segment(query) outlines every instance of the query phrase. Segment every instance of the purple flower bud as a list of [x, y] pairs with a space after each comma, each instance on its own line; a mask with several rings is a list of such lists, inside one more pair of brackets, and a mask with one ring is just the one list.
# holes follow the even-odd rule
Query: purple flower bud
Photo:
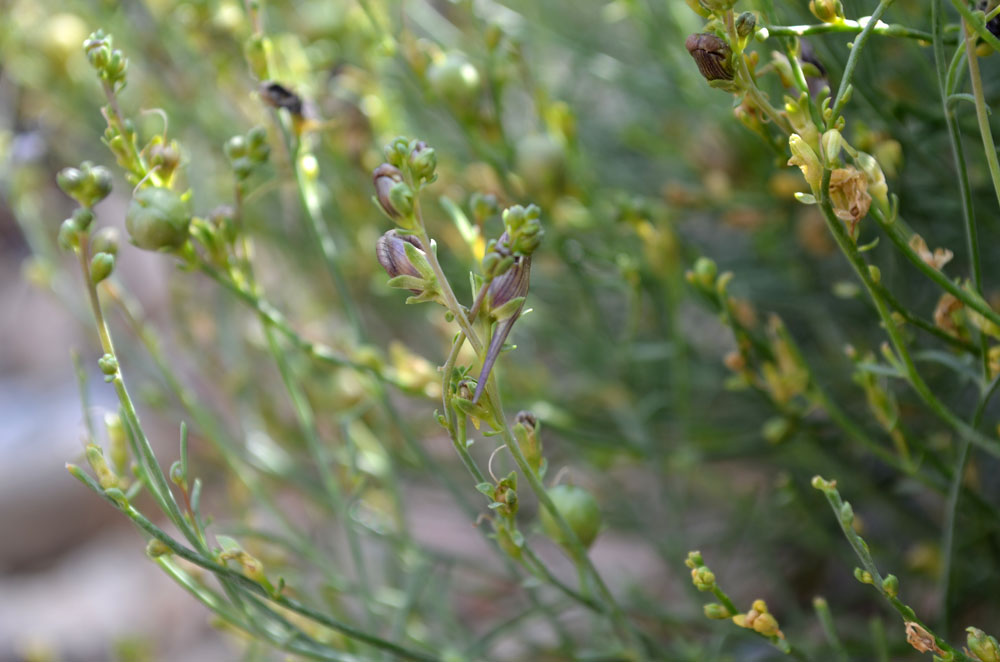
[[[380, 264], [392, 279], [398, 276], [411, 276], [415, 278], [422, 278], [421, 274], [410, 261], [406, 253], [405, 244], [410, 243], [420, 251], [425, 252], [422, 243], [413, 235], [401, 235], [394, 229], [388, 231], [379, 238], [376, 244], [376, 256]], [[413, 293], [419, 295], [421, 291], [410, 289]]]
[[373, 181], [376, 197], [380, 205], [387, 215], [394, 219], [400, 217], [400, 211], [393, 204], [391, 193], [392, 189], [397, 183], [402, 182], [402, 174], [400, 170], [394, 166], [388, 163], [383, 163], [376, 168], [373, 172]]

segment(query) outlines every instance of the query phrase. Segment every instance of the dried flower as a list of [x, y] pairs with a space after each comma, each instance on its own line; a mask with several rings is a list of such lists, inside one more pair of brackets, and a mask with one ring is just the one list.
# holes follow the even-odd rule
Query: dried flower
[[960, 312], [965, 306], [955, 297], [949, 293], [943, 293], [937, 303], [933, 315], [935, 325], [950, 335], [956, 337], [960, 337], [960, 330], [957, 320]]
[[831, 173], [829, 190], [835, 213], [847, 226], [849, 235], [856, 240], [858, 232], [857, 228], [860, 220], [866, 216], [870, 208], [871, 198], [867, 191], [868, 181], [862, 172], [852, 167], [834, 169]]
[[917, 623], [910, 621], [906, 621], [905, 624], [907, 638], [907, 642], [915, 649], [919, 652], [933, 652], [939, 655], [944, 655], [945, 651], [940, 648], [937, 644], [934, 637], [925, 629]]
[[686, 40], [685, 46], [695, 61], [703, 77], [710, 81], [719, 80], [733, 80], [734, 74], [731, 48], [725, 40], [711, 33], [698, 33], [689, 36]]
[[935, 248], [932, 254], [926, 242], [919, 234], [914, 234], [909, 241], [909, 245], [925, 263], [939, 271], [953, 258], [953, 252], [945, 248]]

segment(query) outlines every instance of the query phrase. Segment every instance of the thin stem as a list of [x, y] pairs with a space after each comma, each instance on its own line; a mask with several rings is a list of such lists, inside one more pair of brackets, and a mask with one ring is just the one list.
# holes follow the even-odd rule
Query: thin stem
[[827, 124], [828, 129], [833, 128], [847, 100], [847, 93], [850, 88], [854, 73], [860, 58], [860, 54], [872, 34], [881, 17], [894, 0], [882, 0], [879, 4], [858, 36], [853, 43], [833, 105], [833, 112]]
[[[999, 204], [1000, 202], [1000, 161], [998, 161], [997, 150], [993, 137], [986, 105], [976, 50], [975, 37], [973, 32], [968, 29], [968, 23], [963, 22], [965, 26], [967, 59], [978, 124], [993, 186]], [[978, 273], [978, 251], [975, 256], [974, 271]], [[975, 279], [977, 290], [981, 288], [981, 276]]]
[[868, 269], [867, 264], [834, 212], [829, 191], [831, 170], [825, 168], [820, 189], [820, 208], [829, 229], [833, 235], [836, 242], [864, 285], [876, 309], [898, 357], [902, 362], [908, 380], [911, 386], [934, 414], [958, 432], [961, 436], [995, 456], [1000, 457], [1000, 444], [976, 431], [950, 411], [937, 397], [920, 375], [908, 350], [904, 339], [893, 319], [886, 303], [881, 297]]
[[[868, 18], [859, 20], [845, 19], [836, 23], [782, 26], [778, 25], [770, 25], [763, 28], [767, 32], [763, 35], [765, 39], [771, 36], [789, 36], [800, 37], [819, 34], [834, 33], [859, 33], [874, 22], [876, 24], [872, 28], [872, 34], [889, 37], [898, 37], [912, 39], [928, 43], [932, 42], [932, 34], [897, 24], [888, 24]], [[953, 38], [952, 43], [956, 42]]]

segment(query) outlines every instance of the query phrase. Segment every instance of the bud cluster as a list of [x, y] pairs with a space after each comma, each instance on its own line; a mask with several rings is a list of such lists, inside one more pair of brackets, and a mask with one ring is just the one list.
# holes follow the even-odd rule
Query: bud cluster
[[422, 141], [399, 137], [384, 148], [386, 162], [378, 166], [373, 172], [373, 183], [375, 190], [375, 201], [386, 214], [391, 219], [403, 228], [414, 229], [417, 225], [413, 217], [414, 201], [422, 187], [435, 181], [437, 161], [435, 150]]
[[89, 62], [98, 73], [99, 77], [109, 85], [113, 91], [117, 91], [125, 86], [128, 61], [121, 50], [113, 48], [113, 41], [111, 36], [106, 34], [101, 30], [97, 30], [86, 39], [83, 45], [84, 50]]
[[224, 145], [224, 152], [228, 161], [236, 176], [241, 181], [247, 179], [250, 175], [254, 168], [267, 162], [270, 154], [270, 148], [267, 138], [267, 130], [263, 127], [257, 126], [244, 135], [237, 135], [230, 138]]

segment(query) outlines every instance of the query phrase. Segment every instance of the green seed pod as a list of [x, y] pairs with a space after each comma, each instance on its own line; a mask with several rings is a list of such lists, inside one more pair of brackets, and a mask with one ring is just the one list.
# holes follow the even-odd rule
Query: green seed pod
[[146, 250], [171, 251], [178, 249], [187, 241], [191, 219], [187, 204], [180, 195], [166, 188], [152, 187], [140, 190], [133, 198], [126, 216], [126, 228], [134, 244]]
[[111, 227], [103, 227], [95, 233], [91, 241], [91, 248], [94, 253], [106, 253], [116, 257], [118, 251], [119, 235], [117, 228]]
[[236, 135], [238, 136], [233, 136], [227, 140], [224, 146], [224, 152], [229, 159], [232, 160], [245, 156], [247, 152], [247, 144], [244, 136]]
[[718, 603], [709, 603], [704, 606], [703, 610], [706, 617], [715, 620], [724, 620], [729, 618], [734, 615], [723, 605]]
[[[601, 514], [596, 500], [591, 493], [583, 488], [574, 485], [562, 484], [549, 489], [547, 493], [558, 511], [567, 522], [574, 533], [584, 547], [589, 548], [600, 531], [601, 525]], [[544, 531], [552, 540], [565, 547], [569, 544], [555, 519], [544, 506], [540, 512], [542, 526]]]
[[427, 80], [433, 92], [451, 104], [458, 106], [466, 106], [475, 102], [479, 95], [481, 87], [481, 79], [478, 71], [465, 55], [454, 50], [432, 63], [427, 72]]
[[111, 275], [115, 265], [115, 257], [109, 253], [98, 252], [93, 256], [90, 266], [90, 275], [91, 281], [95, 284], [99, 283]]

